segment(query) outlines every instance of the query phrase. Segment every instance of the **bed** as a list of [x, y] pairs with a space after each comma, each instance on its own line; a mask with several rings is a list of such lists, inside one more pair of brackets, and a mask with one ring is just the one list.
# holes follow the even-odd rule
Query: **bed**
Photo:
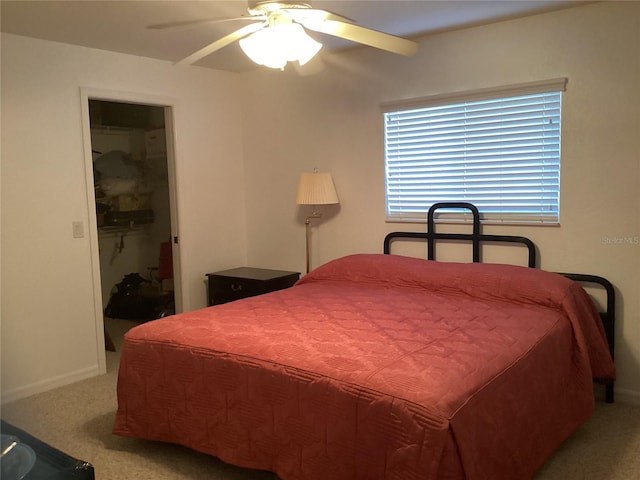
[[[594, 412], [594, 381], [606, 384], [608, 402], [613, 400], [614, 363], [612, 359], [613, 295], [601, 320], [594, 302], [576, 280], [591, 282], [614, 290], [610, 283], [601, 277], [558, 274], [535, 269], [536, 250], [528, 239], [482, 235], [472, 204], [436, 204], [435, 208], [470, 208], [474, 216], [473, 234], [436, 234], [431, 209], [426, 234], [393, 232], [385, 238], [383, 254], [351, 254], [317, 268], [288, 289], [152, 321], [130, 330], [124, 338], [118, 377], [118, 407], [113, 430], [115, 434], [184, 445], [236, 465], [276, 472], [282, 480], [366, 480], [530, 479], [553, 451]], [[529, 267], [479, 263], [482, 243], [515, 242], [527, 248]], [[473, 263], [434, 262], [435, 240], [472, 242]], [[403, 239], [428, 241], [428, 259], [390, 254], [391, 244]]]

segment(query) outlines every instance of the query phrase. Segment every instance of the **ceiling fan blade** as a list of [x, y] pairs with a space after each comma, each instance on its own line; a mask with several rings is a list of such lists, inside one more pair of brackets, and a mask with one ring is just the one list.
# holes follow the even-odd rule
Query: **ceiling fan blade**
[[176, 63], [178, 65], [188, 65], [193, 63], [228, 45], [233, 42], [261, 29], [266, 25], [263, 21], [247, 25], [213, 42]]
[[149, 25], [145, 28], [149, 29], [162, 30], [183, 27], [188, 27], [211, 23], [221, 23], [235, 21], [250, 20], [248, 21], [266, 20], [266, 16], [240, 16], [242, 17], [227, 18], [229, 19], [212, 18], [189, 20], [177, 21], [159, 24]]
[[331, 20], [353, 24], [355, 21], [349, 18], [326, 10], [303, 8], [284, 8], [277, 11], [283, 13], [287, 16], [300, 23], [309, 22], [322, 22], [327, 20]]
[[391, 52], [407, 56], [413, 55], [417, 50], [418, 45], [414, 42], [403, 38], [352, 24], [334, 20], [326, 20], [321, 22], [315, 22], [299, 21], [303, 26], [311, 30], [349, 40]]

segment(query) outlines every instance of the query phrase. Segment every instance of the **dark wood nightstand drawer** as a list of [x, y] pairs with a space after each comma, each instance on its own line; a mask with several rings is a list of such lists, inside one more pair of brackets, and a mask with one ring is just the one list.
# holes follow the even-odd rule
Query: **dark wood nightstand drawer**
[[208, 306], [215, 305], [270, 292], [290, 287], [299, 279], [300, 273], [296, 272], [262, 269], [247, 267], [241, 267], [207, 274], [208, 280]]

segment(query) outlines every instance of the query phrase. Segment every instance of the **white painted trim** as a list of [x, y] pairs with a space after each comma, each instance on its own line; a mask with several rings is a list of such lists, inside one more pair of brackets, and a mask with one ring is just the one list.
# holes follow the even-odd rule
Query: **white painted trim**
[[[94, 318], [96, 329], [96, 349], [98, 369], [97, 374], [106, 374], [106, 357], [105, 348], [102, 289], [100, 274], [100, 262], [94, 187], [89, 108], [89, 99], [144, 104], [165, 107], [165, 121], [170, 120], [165, 125], [168, 140], [167, 151], [167, 166], [169, 173], [169, 182], [171, 218], [171, 237], [178, 236], [178, 224], [177, 193], [175, 168], [175, 128], [173, 119], [175, 113], [176, 99], [140, 93], [123, 92], [85, 87], [80, 87], [80, 92], [85, 165], [86, 195], [91, 256], [94, 305]], [[179, 245], [172, 243], [174, 258], [174, 299], [177, 312], [182, 311], [182, 290]]]
[[171, 240], [174, 269], [173, 273], [174, 279], [174, 300], [175, 312], [179, 313], [183, 311], [183, 305], [180, 248], [179, 244], [174, 243], [174, 238], [179, 236], [179, 218], [177, 214], [178, 210], [177, 193], [176, 163], [175, 158], [177, 134], [174, 120], [177, 106], [173, 105], [166, 105], [164, 109], [165, 121], [165, 127], [167, 147], [167, 161], [169, 192], [171, 232]]
[[1, 404], [5, 404], [60, 387], [66, 386], [73, 383], [94, 377], [103, 373], [97, 365], [66, 374], [50, 378], [28, 385], [22, 386], [10, 391], [2, 392]]
[[92, 276], [94, 321], [96, 330], [96, 350], [98, 369], [98, 374], [106, 374], [106, 356], [105, 347], [104, 324], [102, 305], [101, 281], [98, 237], [93, 169], [92, 145], [90, 127], [89, 105], [90, 91], [81, 87], [81, 112], [83, 141], [86, 194], [87, 209], [88, 215], [87, 222], [89, 234]]
[[484, 100], [498, 97], [519, 96], [524, 95], [566, 91], [567, 78], [556, 78], [553, 79], [492, 87], [478, 89], [467, 91], [462, 91], [415, 98], [404, 99], [395, 101], [383, 102], [380, 106], [382, 112], [391, 112], [401, 110], [407, 110], [415, 108], [422, 108], [461, 102]]

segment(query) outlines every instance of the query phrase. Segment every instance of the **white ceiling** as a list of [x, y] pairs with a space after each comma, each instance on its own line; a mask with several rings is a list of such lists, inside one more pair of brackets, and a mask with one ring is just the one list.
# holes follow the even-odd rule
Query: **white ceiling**
[[[63, 1], [54, 0], [36, 1], [20, 1], [2, 0], [0, 4], [1, 26], [3, 32], [59, 42], [172, 61], [178, 61], [211, 42], [243, 26], [247, 22], [233, 22], [211, 23], [168, 30], [151, 30], [146, 26], [176, 21], [209, 18], [232, 18], [247, 14], [247, 0], [213, 1], [193, 0]], [[358, 25], [405, 37], [415, 37], [442, 31], [489, 23], [506, 19], [583, 5], [590, 2], [580, 1], [507, 0], [495, 1], [473, 0], [469, 1], [401, 0], [311, 0], [312, 7], [327, 10], [355, 20]], [[199, 66], [239, 72], [256, 67], [243, 55], [236, 42], [198, 62]], [[324, 50], [332, 50], [357, 46], [356, 44], [320, 34], [311, 34], [325, 45]]]

